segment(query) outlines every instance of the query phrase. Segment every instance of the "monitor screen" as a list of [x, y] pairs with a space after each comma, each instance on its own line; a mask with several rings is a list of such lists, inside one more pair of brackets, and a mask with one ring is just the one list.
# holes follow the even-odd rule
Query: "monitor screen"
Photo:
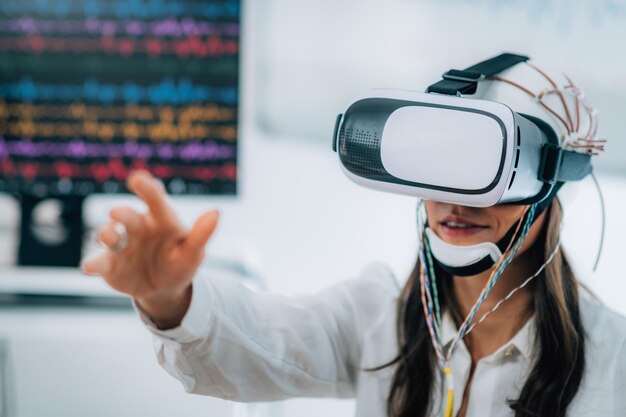
[[240, 4], [237, 0], [0, 0], [0, 191], [40, 195], [78, 195], [125, 192], [124, 182], [131, 169], [147, 169], [162, 180], [172, 194], [236, 194], [237, 165]]

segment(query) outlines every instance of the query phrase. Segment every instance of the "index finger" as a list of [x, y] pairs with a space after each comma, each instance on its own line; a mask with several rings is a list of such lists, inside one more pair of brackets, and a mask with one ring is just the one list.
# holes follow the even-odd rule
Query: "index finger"
[[150, 212], [154, 215], [157, 220], [170, 223], [176, 223], [176, 217], [167, 200], [167, 194], [162, 186], [152, 175], [145, 171], [134, 171], [130, 173], [127, 182], [128, 188], [147, 204]]

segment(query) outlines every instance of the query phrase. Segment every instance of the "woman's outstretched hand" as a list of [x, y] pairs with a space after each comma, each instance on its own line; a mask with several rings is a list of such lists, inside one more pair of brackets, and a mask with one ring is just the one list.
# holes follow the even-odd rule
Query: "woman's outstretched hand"
[[[107, 249], [81, 265], [82, 270], [89, 275], [100, 275], [113, 288], [134, 298], [138, 305], [149, 315], [159, 328], [170, 328], [179, 325], [186, 312], [191, 299], [191, 281], [203, 259], [205, 246], [217, 226], [219, 214], [216, 210], [209, 211], [198, 218], [191, 230], [184, 228], [167, 200], [167, 194], [161, 183], [145, 171], [136, 171], [130, 174], [127, 183], [128, 188], [148, 205], [147, 213], [140, 213], [129, 207], [124, 206], [115, 208], [109, 212], [112, 221], [99, 228], [97, 238]], [[114, 223], [121, 223], [126, 230], [127, 241], [119, 229]]]

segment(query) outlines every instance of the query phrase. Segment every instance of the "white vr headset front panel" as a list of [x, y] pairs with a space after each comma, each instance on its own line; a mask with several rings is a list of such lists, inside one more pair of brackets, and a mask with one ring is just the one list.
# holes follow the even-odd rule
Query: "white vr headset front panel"
[[[380, 143], [382, 164], [390, 174], [403, 180], [449, 188], [468, 190], [480, 190], [488, 188], [497, 176], [502, 156], [502, 148], [504, 144], [502, 128], [495, 119], [484, 114], [462, 110], [437, 108], [422, 106], [409, 106], [396, 109], [387, 120]], [[442, 175], [443, 171], [449, 175]]]
[[[485, 207], [498, 204], [509, 185], [515, 147], [515, 117], [513, 111], [504, 104], [489, 101], [401, 90], [374, 90], [370, 95], [359, 97], [354, 103], [367, 99], [386, 99], [411, 102], [394, 110], [385, 122], [380, 141], [380, 158], [385, 170], [399, 182], [367, 178], [353, 173], [341, 163], [342, 170], [355, 183], [369, 188], [433, 200], [479, 207]], [[424, 142], [407, 141], [407, 135], [422, 139], [428, 136], [428, 131], [438, 135], [428, 142], [433, 152], [429, 158], [423, 148]], [[448, 148], [433, 139], [460, 133], [469, 141], [463, 143], [457, 136], [450, 143], [456, 144]], [[473, 128], [487, 137], [479, 137], [469, 129]], [[369, 155], [360, 155], [360, 159], [366, 159]], [[500, 177], [495, 178], [501, 165]], [[420, 123], [415, 123], [415, 117], [419, 117]], [[441, 190], [444, 186], [453, 190]]]

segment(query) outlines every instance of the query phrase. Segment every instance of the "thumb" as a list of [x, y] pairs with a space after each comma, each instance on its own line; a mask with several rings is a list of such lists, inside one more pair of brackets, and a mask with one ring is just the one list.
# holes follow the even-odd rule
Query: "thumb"
[[205, 213], [197, 219], [185, 241], [184, 246], [191, 250], [199, 250], [203, 249], [207, 242], [209, 240], [216, 228], [220, 214], [218, 210], [213, 210]]

